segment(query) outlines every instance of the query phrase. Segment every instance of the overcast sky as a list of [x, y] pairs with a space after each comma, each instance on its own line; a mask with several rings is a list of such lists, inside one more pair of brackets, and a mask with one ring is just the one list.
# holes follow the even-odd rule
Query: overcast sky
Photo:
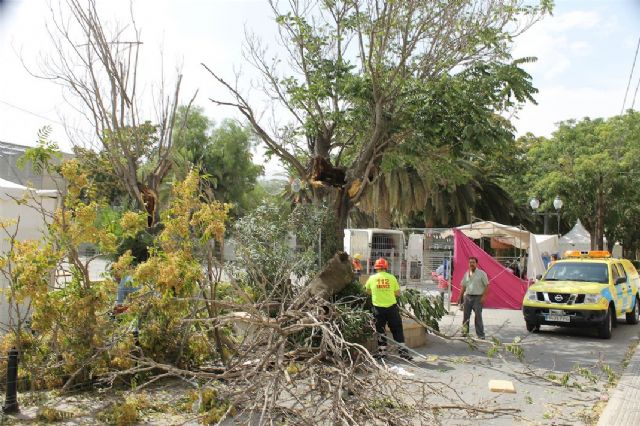
[[[540, 92], [536, 97], [539, 105], [526, 105], [514, 122], [520, 135], [529, 132], [539, 135], [551, 135], [556, 122], [572, 118], [613, 116], [620, 113], [640, 30], [640, 0], [557, 0], [554, 15], [533, 27], [518, 40], [514, 50], [514, 57], [537, 56], [538, 62], [526, 66]], [[149, 94], [153, 89], [151, 82], [158, 81], [161, 64], [159, 52], [163, 50], [165, 75], [172, 77], [179, 65], [184, 75], [183, 94], [184, 103], [199, 89], [196, 104], [205, 107], [208, 115], [218, 121], [226, 117], [238, 117], [234, 111], [212, 105], [207, 98], [223, 96], [223, 92], [199, 65], [203, 61], [227, 77], [232, 77], [235, 69], [243, 68], [243, 82], [250, 90], [251, 70], [243, 62], [241, 52], [245, 28], [249, 28], [268, 42], [274, 41], [275, 27], [265, 0], [135, 0], [134, 7], [137, 21], [142, 30], [145, 56], [141, 71]], [[6, 0], [0, 10], [0, 141], [29, 145], [34, 144], [38, 129], [47, 123], [54, 127], [53, 138], [65, 149], [69, 148], [68, 137], [61, 124], [65, 122], [78, 133], [90, 133], [90, 129], [65, 103], [60, 88], [47, 81], [35, 79], [25, 71], [19, 56], [35, 71], [42, 57], [50, 53], [45, 23], [50, 14], [47, 0]], [[129, 8], [127, 0], [106, 0], [98, 2], [104, 9], [106, 18], [118, 17]], [[636, 86], [640, 80], [640, 60], [632, 81], [626, 108], [630, 107]], [[278, 173], [278, 167], [272, 163], [267, 165], [269, 176]], [[640, 93], [634, 107], [640, 109]], [[262, 161], [258, 152], [256, 160]]]

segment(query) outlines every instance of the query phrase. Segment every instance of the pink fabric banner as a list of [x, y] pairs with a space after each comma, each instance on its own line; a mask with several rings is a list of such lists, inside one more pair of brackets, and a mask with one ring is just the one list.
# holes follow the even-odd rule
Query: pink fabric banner
[[454, 229], [454, 248], [452, 294], [452, 301], [457, 301], [460, 293], [460, 285], [463, 278], [468, 269], [468, 257], [476, 257], [478, 261], [478, 267], [486, 273], [489, 279], [489, 287], [485, 307], [503, 309], [521, 309], [523, 299], [528, 286], [526, 281], [519, 278], [493, 258], [459, 230]]

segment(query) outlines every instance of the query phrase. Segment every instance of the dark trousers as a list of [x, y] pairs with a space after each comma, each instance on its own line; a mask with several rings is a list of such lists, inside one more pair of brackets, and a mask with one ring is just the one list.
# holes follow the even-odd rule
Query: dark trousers
[[380, 307], [374, 306], [373, 310], [377, 335], [378, 348], [382, 351], [386, 350], [387, 342], [387, 338], [385, 334], [385, 327], [388, 325], [394, 340], [400, 344], [400, 353], [407, 351], [404, 347], [404, 336], [401, 316], [397, 303], [389, 307]]
[[463, 321], [463, 333], [468, 335], [469, 328], [469, 324], [472, 310], [474, 312], [475, 330], [478, 337], [483, 338], [485, 337], [482, 315], [482, 310], [481, 295], [470, 295], [464, 294]]

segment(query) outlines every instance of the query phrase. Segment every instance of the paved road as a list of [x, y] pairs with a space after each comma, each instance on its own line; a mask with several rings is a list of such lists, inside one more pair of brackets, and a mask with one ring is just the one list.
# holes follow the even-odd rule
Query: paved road
[[[592, 424], [597, 421], [599, 412], [594, 408], [599, 401], [608, 399], [608, 382], [612, 375], [619, 375], [623, 368], [622, 364], [630, 346], [640, 335], [640, 325], [627, 325], [623, 318], [619, 319], [611, 340], [600, 340], [592, 330], [543, 326], [540, 333], [527, 333], [521, 311], [495, 310], [486, 309], [484, 315], [486, 332], [489, 339], [495, 337], [505, 344], [521, 336], [525, 358], [523, 364], [509, 353], [504, 357], [487, 358], [488, 345], [477, 349], [470, 348], [465, 342], [445, 341], [430, 335], [428, 345], [419, 350], [423, 355], [439, 355], [439, 361], [422, 368], [408, 367], [409, 371], [428, 380], [449, 381], [465, 401], [489, 407], [507, 407], [520, 409], [519, 418], [507, 417], [495, 419], [490, 416], [470, 418], [462, 412], [443, 419], [446, 425], [487, 424], [544, 424], [555, 425]], [[451, 313], [441, 320], [441, 330], [448, 335], [458, 334], [463, 315], [455, 306]], [[492, 379], [512, 380], [516, 388], [517, 394], [498, 394], [489, 392], [487, 382]], [[551, 381], [561, 382], [565, 376], [565, 385]]]

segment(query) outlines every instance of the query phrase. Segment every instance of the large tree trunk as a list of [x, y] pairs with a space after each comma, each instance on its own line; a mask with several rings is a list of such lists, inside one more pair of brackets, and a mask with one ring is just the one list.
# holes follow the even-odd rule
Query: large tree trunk
[[384, 229], [390, 229], [392, 220], [391, 216], [391, 212], [386, 208], [381, 208], [383, 209], [377, 210], [377, 227]]
[[604, 233], [604, 216], [605, 212], [604, 199], [603, 180], [603, 176], [601, 174], [599, 177], [599, 183], [596, 198], [596, 223], [595, 242], [597, 250], [603, 250], [604, 243], [603, 239]]
[[337, 250], [344, 250], [344, 231], [347, 227], [348, 218], [351, 207], [351, 201], [348, 192], [344, 187], [338, 190], [334, 203], [335, 225], [335, 232], [337, 239]]
[[391, 216], [388, 190], [384, 189], [379, 191], [380, 196], [379, 197], [378, 204], [375, 208], [375, 213], [377, 221], [377, 227], [384, 229], [390, 229], [392, 220]]

